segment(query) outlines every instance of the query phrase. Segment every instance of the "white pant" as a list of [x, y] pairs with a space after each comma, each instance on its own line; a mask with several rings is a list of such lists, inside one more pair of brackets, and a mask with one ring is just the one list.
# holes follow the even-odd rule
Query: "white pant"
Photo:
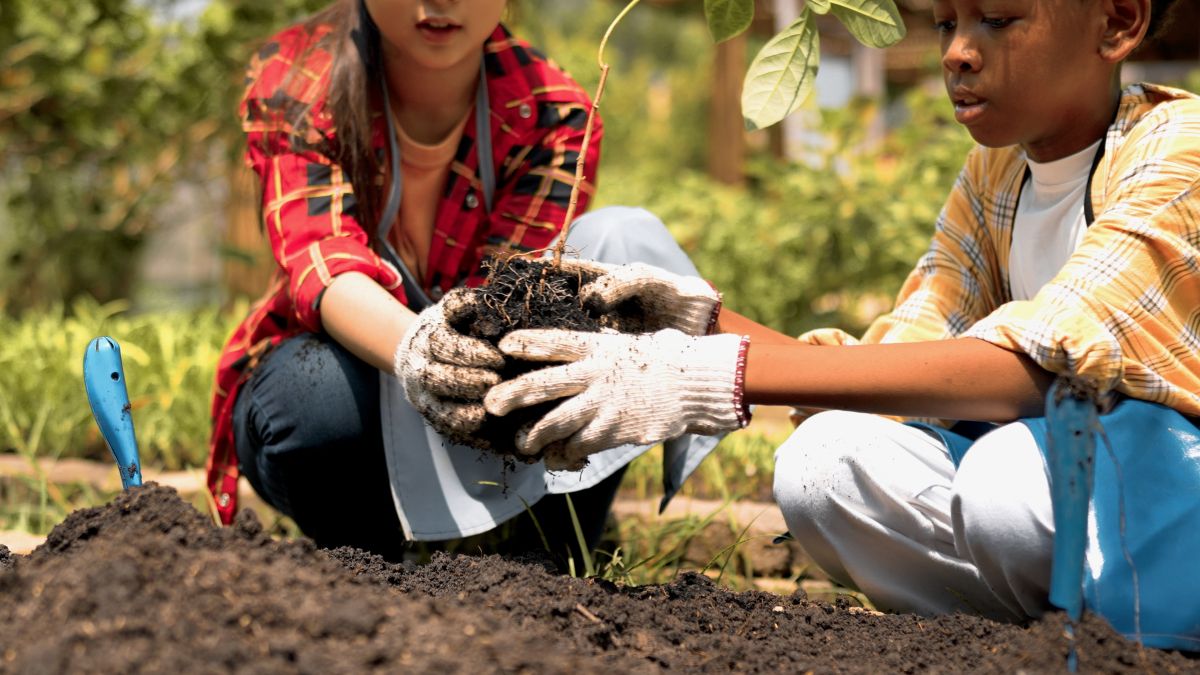
[[776, 454], [774, 493], [791, 533], [814, 562], [839, 583], [859, 589], [881, 608], [926, 615], [965, 611], [1001, 619], [1037, 617], [1047, 610], [1054, 529], [1049, 483], [1041, 453], [1025, 425], [1007, 424], [977, 440], [957, 471], [943, 442], [930, 433], [877, 415], [832, 411], [816, 414], [800, 425]]

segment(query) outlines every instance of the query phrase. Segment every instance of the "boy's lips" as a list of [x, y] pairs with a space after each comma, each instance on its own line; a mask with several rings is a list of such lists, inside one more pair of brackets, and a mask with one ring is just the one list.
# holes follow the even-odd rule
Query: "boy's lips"
[[456, 33], [462, 30], [462, 26], [452, 20], [442, 17], [428, 17], [419, 21], [416, 26], [418, 31], [425, 40], [432, 43], [443, 43], [453, 39]]
[[956, 121], [961, 124], [967, 125], [977, 120], [984, 112], [988, 105], [987, 100], [961, 87], [956, 87], [952, 91], [950, 96], [954, 107]]

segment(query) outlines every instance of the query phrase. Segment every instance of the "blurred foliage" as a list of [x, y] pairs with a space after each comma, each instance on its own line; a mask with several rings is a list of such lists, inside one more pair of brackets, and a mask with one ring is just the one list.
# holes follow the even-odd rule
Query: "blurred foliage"
[[1200, 69], [1198, 69], [1193, 71], [1185, 78], [1183, 82], [1178, 84], [1180, 87], [1194, 93], [1200, 93]]
[[[44, 308], [86, 293], [103, 301], [129, 297], [142, 245], [157, 226], [155, 209], [171, 197], [178, 182], [225, 178], [243, 147], [236, 111], [243, 69], [253, 50], [276, 30], [328, 4], [330, 0], [210, 0], [199, 17], [177, 18], [183, 0], [80, 0], [74, 3], [5, 0], [0, 6], [0, 261], [0, 313], [15, 315], [28, 308]], [[641, 117], [648, 100], [669, 101], [670, 116], [660, 115], [648, 125], [619, 124], [610, 133], [609, 148], [638, 148], [637, 156], [689, 163], [702, 157], [705, 59], [712, 49], [699, 4], [684, 11], [653, 7], [636, 14], [613, 43], [616, 50], [638, 57], [621, 59], [622, 87], [605, 102], [623, 118]], [[612, 2], [513, 1], [512, 20], [523, 33], [577, 73], [586, 87], [595, 88], [595, 45], [615, 10]], [[649, 63], [673, 63], [669, 69], [651, 67]]]
[[[217, 357], [226, 337], [247, 309], [243, 303], [221, 312], [213, 309], [130, 315], [124, 302], [102, 304], [80, 297], [69, 307], [27, 314], [21, 321], [0, 321], [0, 415], [0, 450], [29, 457], [82, 458], [111, 463], [112, 459], [93, 421], [82, 383], [83, 348], [96, 336], [111, 335], [120, 343], [142, 463], [148, 468], [171, 470], [200, 467], [206, 459], [210, 426], [209, 399]], [[768, 498], [773, 451], [786, 437], [786, 432], [750, 430], [729, 435], [684, 487], [681, 494], [709, 499]], [[653, 450], [632, 464], [624, 482], [625, 489], [647, 499], [661, 495], [661, 450]]]
[[600, 202], [642, 205], [661, 217], [691, 255], [701, 273], [723, 292], [728, 307], [786, 333], [795, 334], [818, 326], [837, 325], [852, 331], [861, 330], [877, 314], [888, 309], [895, 293], [929, 241], [937, 215], [973, 141], [952, 119], [952, 111], [944, 95], [915, 90], [906, 96], [903, 107], [909, 117], [874, 146], [864, 138], [870, 116], [881, 114], [872, 103], [862, 100], [844, 109], [821, 111], [823, 145], [810, 148], [803, 163], [786, 164], [764, 158], [751, 165], [751, 183], [743, 188], [719, 185], [699, 172], [678, 166], [668, 180], [635, 167], [617, 180], [609, 179], [600, 188]]
[[93, 421], [82, 383], [83, 350], [95, 336], [110, 335], [120, 343], [142, 463], [159, 468], [174, 469], [203, 466], [210, 431], [209, 398], [220, 347], [246, 308], [244, 304], [225, 314], [214, 309], [164, 314], [126, 315], [123, 301], [103, 304], [82, 297], [69, 306], [25, 315], [20, 321], [0, 320], [0, 440], [0, 449], [32, 457], [76, 457], [113, 461]]
[[[748, 129], [760, 129], [776, 124], [800, 108], [813, 93], [821, 55], [817, 16], [828, 13], [837, 18], [848, 32], [863, 45], [876, 48], [886, 48], [899, 42], [906, 34], [906, 27], [894, 0], [808, 0], [801, 9], [799, 17], [770, 39], [753, 59], [745, 76], [741, 98], [743, 118]], [[740, 4], [744, 11], [753, 11], [755, 0], [719, 0], [718, 4]], [[710, 25], [723, 23], [720, 12], [714, 12], [706, 1]], [[723, 31], [714, 27], [714, 36]]]
[[[143, 456], [150, 467], [175, 468], [202, 464], [208, 437], [208, 405], [217, 352], [240, 314], [211, 311], [131, 316], [121, 298], [139, 245], [154, 227], [154, 206], [169, 198], [174, 182], [209, 172], [223, 176], [243, 147], [235, 110], [248, 53], [277, 28], [325, 3], [312, 0], [260, 3], [249, 0], [215, 0], [194, 20], [171, 19], [174, 1], [83, 0], [72, 10], [17, 0], [0, 6], [0, 168], [1, 226], [0, 314], [24, 311], [23, 320], [0, 319], [0, 356], [6, 365], [0, 378], [0, 450], [108, 459], [90, 419], [79, 376], [83, 347], [96, 335], [110, 334], [123, 344]], [[722, 289], [729, 307], [790, 333], [829, 323], [859, 329], [889, 300], [922, 248], [969, 141], [953, 122], [942, 95], [910, 94], [908, 119], [875, 146], [863, 138], [869, 117], [882, 113], [867, 102], [819, 115], [826, 142], [794, 165], [757, 157], [745, 187], [720, 185], [695, 168], [704, 165], [713, 44], [699, 2], [641, 6], [623, 21], [607, 46], [606, 60], [614, 66], [605, 96], [606, 137], [598, 203], [642, 205], [663, 217], [703, 272]], [[595, 45], [621, 3], [520, 0], [509, 19], [518, 33], [546, 51], [591, 91], [599, 78]]]
[[[694, 260], [700, 271], [723, 291], [729, 307], [790, 334], [830, 324], [857, 331], [886, 308], [927, 243], [940, 208], [972, 142], [954, 119], [944, 93], [913, 90], [886, 112], [870, 101], [859, 101], [844, 109], [819, 112], [821, 146], [807, 149], [803, 163], [785, 163], [758, 153], [749, 167], [748, 186], [727, 186], [711, 179], [701, 170], [706, 160], [708, 98], [714, 49], [700, 2], [661, 7], [641, 6], [624, 18], [612, 35], [604, 57], [612, 66], [601, 111], [606, 126], [596, 206], [616, 204], [643, 206], [662, 218]], [[513, 22], [518, 33], [548, 53], [591, 92], [599, 77], [595, 42], [579, 36], [602, 34], [622, 3], [534, 3], [527, 0], [519, 3]], [[906, 116], [880, 143], [870, 144], [865, 136], [874, 116]]]
[[86, 291], [105, 300], [128, 296], [139, 250], [155, 226], [154, 208], [170, 196], [173, 183], [183, 177], [196, 181], [226, 170], [223, 155], [238, 142], [235, 108], [241, 70], [255, 44], [273, 27], [323, 3], [307, 0], [214, 0], [197, 21], [171, 20], [175, 0], [78, 0], [71, 3], [6, 0], [0, 7], [0, 247], [0, 312], [13, 313], [69, 300]]
[[[772, 500], [772, 481], [775, 450], [786, 440], [792, 428], [789, 424], [785, 429], [758, 429], [754, 427], [729, 434], [722, 439], [716, 449], [684, 484], [678, 493], [681, 497], [709, 500], [751, 500], [768, 502]], [[622, 481], [622, 494], [639, 499], [659, 499], [662, 495], [663, 466], [661, 446], [656, 446], [631, 462]]]
[[[600, 110], [605, 125], [599, 181], [603, 192], [615, 177], [634, 170], [666, 176], [680, 166], [703, 166], [706, 156], [707, 116], [714, 46], [705, 22], [702, 4], [699, 0], [667, 6], [640, 5], [619, 23], [605, 48], [605, 61], [612, 66]], [[592, 96], [601, 76], [596, 58], [600, 39], [624, 2], [520, 0], [512, 5], [510, 22], [515, 33], [544, 52], [568, 73]]]

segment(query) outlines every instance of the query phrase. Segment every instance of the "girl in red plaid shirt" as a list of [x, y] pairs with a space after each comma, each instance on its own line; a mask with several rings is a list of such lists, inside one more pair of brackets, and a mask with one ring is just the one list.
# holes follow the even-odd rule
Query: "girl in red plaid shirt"
[[[507, 0], [341, 0], [315, 16], [272, 37], [250, 63], [241, 113], [247, 138], [247, 162], [260, 179], [262, 224], [279, 267], [267, 292], [229, 339], [219, 363], [212, 409], [214, 427], [207, 480], [221, 518], [228, 524], [236, 513], [239, 474], [264, 500], [292, 518], [322, 546], [354, 545], [399, 558], [406, 540], [454, 538], [486, 531], [534, 506], [538, 521], [553, 539], [575, 542], [562, 497], [541, 500], [547, 494], [573, 492], [589, 540], [598, 539], [624, 465], [645, 448], [625, 449], [597, 459], [582, 472], [565, 475], [534, 465], [506, 469], [499, 460], [446, 442], [425, 425], [394, 376], [403, 362], [429, 356], [402, 341], [423, 309], [427, 324], [441, 326], [441, 298], [457, 287], [482, 282], [481, 262], [488, 254], [546, 249], [562, 228], [577, 162], [585, 162], [578, 209], [585, 210], [593, 194], [602, 128], [596, 117], [587, 154], [580, 157], [590, 99], [568, 75], [500, 24]], [[656, 218], [638, 209], [606, 209], [579, 220], [569, 240], [572, 248], [611, 262], [642, 260], [692, 275], [696, 271]], [[432, 403], [445, 414], [481, 415], [484, 387]], [[706, 439], [671, 455], [692, 468], [713, 443]], [[542, 544], [531, 528], [517, 527], [516, 545]], [[499, 355], [475, 345], [489, 359]]]

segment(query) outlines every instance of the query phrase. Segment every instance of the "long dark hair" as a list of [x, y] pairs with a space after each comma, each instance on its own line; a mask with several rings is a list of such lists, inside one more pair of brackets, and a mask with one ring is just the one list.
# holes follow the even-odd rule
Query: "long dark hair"
[[[294, 134], [293, 141], [303, 143], [302, 139], [313, 136], [314, 116], [317, 112], [332, 119], [333, 135], [322, 133], [321, 150], [339, 167], [352, 185], [354, 193], [353, 214], [376, 246], [377, 222], [382, 212], [383, 188], [377, 181], [383, 171], [382, 158], [373, 148], [373, 120], [381, 101], [380, 90], [382, 74], [378, 29], [367, 13], [363, 0], [339, 0], [309, 18], [302, 24], [309, 35], [326, 25], [331, 29], [318, 40], [309, 44], [305, 54], [296, 60], [293, 68], [300, 68], [307, 59], [307, 53], [317, 47], [327, 50], [333, 56], [324, 94], [313, 101], [286, 112]], [[348, 212], [352, 205], [345, 204]]]

